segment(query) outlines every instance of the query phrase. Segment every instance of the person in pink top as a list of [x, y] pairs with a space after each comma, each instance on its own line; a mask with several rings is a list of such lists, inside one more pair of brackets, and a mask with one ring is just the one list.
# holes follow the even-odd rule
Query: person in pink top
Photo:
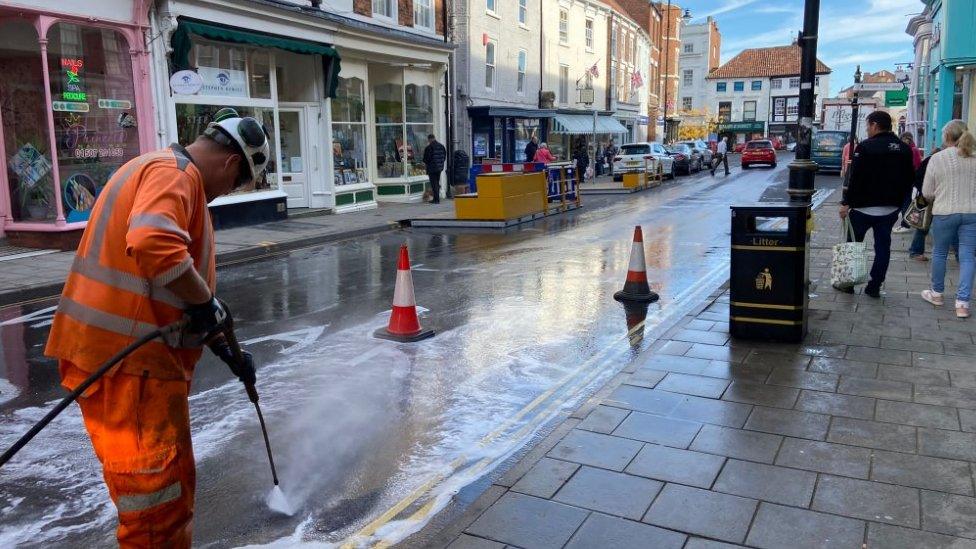
[[[842, 151], [842, 160], [840, 176], [843, 180], [844, 179], [852, 157], [850, 153], [850, 149], [851, 143], [849, 139], [845, 144]], [[856, 137], [854, 142], [856, 147], [857, 141]]]
[[[915, 144], [913, 135], [909, 132], [905, 132], [900, 135], [900, 140], [910, 147], [912, 154], [913, 167], [917, 172], [922, 162], [922, 155], [920, 150]], [[912, 198], [911, 195], [901, 209], [902, 219], [900, 223], [893, 230], [894, 233], [905, 233], [913, 230], [904, 220], [904, 215], [911, 203]]]
[[533, 161], [536, 162], [542, 162], [547, 164], [555, 161], [556, 159], [551, 152], [548, 147], [547, 143], [543, 142], [539, 146], [535, 154]]

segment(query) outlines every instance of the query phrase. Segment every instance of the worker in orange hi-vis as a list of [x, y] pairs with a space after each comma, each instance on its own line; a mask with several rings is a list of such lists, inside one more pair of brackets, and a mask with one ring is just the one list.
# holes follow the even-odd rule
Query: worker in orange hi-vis
[[200, 137], [185, 148], [175, 144], [167, 149], [137, 157], [120, 168], [101, 191], [83, 235], [57, 309], [45, 353], [58, 359], [62, 384], [71, 391], [114, 354], [138, 338], [160, 327], [184, 320], [183, 332], [145, 344], [84, 392], [78, 402], [119, 519], [117, 537], [121, 547], [190, 547], [196, 471], [191, 444], [188, 400], [191, 376], [205, 344], [245, 383], [255, 383], [255, 368], [249, 353], [236, 361], [222, 332], [229, 319], [225, 306], [215, 296], [215, 258], [213, 229], [207, 205], [212, 199], [254, 182], [266, 168], [269, 158], [268, 134], [256, 119], [240, 116], [232, 109], [221, 109]]

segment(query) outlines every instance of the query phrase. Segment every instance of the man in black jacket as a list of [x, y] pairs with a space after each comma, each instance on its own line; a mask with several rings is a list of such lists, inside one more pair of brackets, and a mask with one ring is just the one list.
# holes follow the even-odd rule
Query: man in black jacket
[[892, 132], [892, 120], [887, 112], [876, 110], [866, 118], [868, 138], [860, 143], [855, 150], [849, 186], [845, 189], [839, 217], [850, 219], [855, 239], [859, 242], [863, 241], [869, 228], [873, 233], [875, 257], [870, 273], [870, 279], [863, 293], [875, 298], [880, 297], [880, 289], [885, 279], [890, 259], [891, 231], [898, 218], [898, 213], [905, 200], [910, 196], [914, 178], [914, 171], [911, 149]]
[[524, 149], [525, 162], [533, 162], [535, 157], [536, 152], [538, 149], [538, 136], [533, 135], [530, 140], [526, 145]]
[[438, 142], [433, 134], [428, 134], [428, 145], [424, 148], [423, 160], [430, 183], [433, 196], [432, 204], [440, 204], [440, 180], [446, 159], [446, 148]]

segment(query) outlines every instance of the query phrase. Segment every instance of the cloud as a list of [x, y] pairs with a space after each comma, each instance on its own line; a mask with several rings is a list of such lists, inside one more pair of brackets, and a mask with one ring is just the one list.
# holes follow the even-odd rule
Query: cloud
[[869, 63], [894, 59], [903, 56], [902, 52], [884, 51], [886, 52], [866, 53], [859, 53], [847, 55], [842, 57], [829, 58], [824, 62], [829, 66], [834, 67]]
[[822, 12], [819, 36], [819, 42], [826, 45], [834, 43], [855, 40], [858, 46], [877, 44], [910, 43], [911, 39], [905, 31], [911, 13], [917, 13], [920, 9], [918, 0], [871, 0], [867, 8], [854, 13], [849, 10], [829, 9]]
[[800, 8], [796, 6], [785, 6], [770, 5], [757, 8], [752, 13], [763, 14], [775, 14], [796, 13]]
[[759, 0], [729, 0], [725, 5], [697, 16], [696, 19], [704, 18], [734, 11], [754, 3]]

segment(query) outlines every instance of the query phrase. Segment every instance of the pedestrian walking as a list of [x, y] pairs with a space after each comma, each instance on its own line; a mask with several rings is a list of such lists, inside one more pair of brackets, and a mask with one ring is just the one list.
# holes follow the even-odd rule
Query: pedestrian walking
[[578, 184], [582, 184], [585, 178], [586, 172], [589, 165], [589, 156], [585, 138], [581, 137], [577, 141], [574, 156], [576, 163], [577, 178]]
[[446, 148], [442, 144], [438, 142], [433, 134], [428, 134], [428, 145], [424, 148], [423, 159], [430, 184], [432, 193], [432, 204], [440, 204], [440, 182], [441, 174], [444, 168], [447, 153]]
[[[916, 261], [925, 262], [930, 260], [925, 254], [925, 241], [929, 231], [928, 229], [915, 229], [912, 241], [909, 248], [909, 258]], [[921, 195], [923, 186], [924, 179], [932, 154], [921, 161], [920, 168], [916, 170], [914, 181], [914, 188], [916, 193]], [[938, 147], [932, 153], [938, 152]]]
[[[841, 179], [845, 181], [846, 185], [846, 177], [852, 157], [851, 152], [851, 142], [849, 139], [845, 144], [842, 150], [842, 154], [840, 175]], [[859, 141], [855, 136], [854, 143], [854, 147], [856, 148]]]
[[536, 152], [538, 149], [538, 136], [533, 135], [530, 140], [525, 146], [524, 150], [525, 162], [533, 162], [535, 157]]
[[710, 171], [713, 177], [717, 168], [720, 164], [724, 166], [725, 174], [726, 176], [730, 174], [728, 163], [729, 138], [727, 137], [718, 142], [716, 149], [716, 153], [713, 159]]
[[536, 162], [541, 162], [547, 164], [556, 161], [556, 159], [551, 152], [547, 143], [543, 142], [539, 146], [534, 156], [533, 161]]
[[[900, 137], [903, 142], [910, 147], [912, 154], [912, 159], [914, 168], [917, 174], [922, 162], [922, 157], [920, 149], [915, 145], [913, 135], [908, 132], [903, 132]], [[904, 233], [913, 230], [904, 220], [904, 215], [911, 203], [912, 196], [909, 196], [906, 200], [901, 209], [901, 214], [902, 218], [900, 222], [894, 229], [894, 233]]]
[[602, 175], [603, 171], [604, 157], [604, 147], [601, 143], [597, 149], [594, 156], [594, 176], [598, 177]]
[[930, 157], [922, 189], [923, 196], [931, 203], [933, 217], [931, 229], [934, 239], [932, 256], [931, 287], [921, 293], [922, 298], [936, 306], [941, 306], [944, 302], [943, 294], [948, 253], [953, 241], [958, 238], [958, 257], [960, 272], [955, 304], [957, 318], [968, 318], [973, 283], [976, 272], [976, 149], [976, 139], [962, 120], [952, 120], [943, 127], [942, 137], [944, 149]]
[[[873, 233], [875, 255], [870, 274], [870, 279], [864, 290], [864, 294], [878, 298], [885, 279], [890, 259], [891, 231], [898, 218], [898, 212], [906, 197], [910, 195], [914, 179], [911, 149], [892, 132], [892, 120], [887, 112], [875, 110], [866, 119], [868, 137], [856, 147], [853, 160], [850, 167], [850, 184], [845, 189], [839, 213], [841, 219], [849, 217], [856, 242], [862, 242], [869, 228]], [[853, 294], [853, 287], [845, 291]]]
[[144, 335], [183, 319], [187, 321], [182, 333], [150, 341], [89, 387], [77, 400], [111, 499], [118, 510], [117, 540], [121, 547], [190, 547], [195, 489], [195, 468], [191, 442], [188, 398], [193, 371], [205, 344], [245, 383], [255, 383], [254, 361], [247, 352], [237, 360], [222, 332], [231, 322], [228, 310], [215, 295], [215, 242], [207, 203], [259, 179], [270, 157], [266, 131], [254, 118], [240, 116], [232, 109], [220, 109], [203, 134], [185, 148], [178, 145], [136, 157], [116, 171], [97, 198], [64, 287], [44, 354], [57, 359], [63, 387], [75, 389], [114, 355]]
[[612, 177], [613, 173], [613, 167], [614, 159], [618, 153], [618, 149], [616, 146], [613, 137], [609, 141], [604, 153], [605, 162], [607, 163], [608, 167], [608, 172]]

